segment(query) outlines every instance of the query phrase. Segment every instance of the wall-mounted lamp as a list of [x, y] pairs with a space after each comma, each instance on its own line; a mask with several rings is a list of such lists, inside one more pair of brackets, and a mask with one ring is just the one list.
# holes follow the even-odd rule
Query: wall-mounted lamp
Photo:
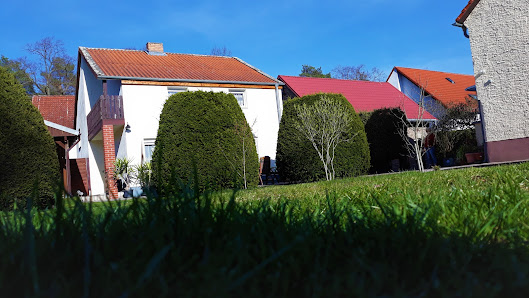
[[475, 75], [475, 79], [477, 79], [486, 73], [487, 72], [483, 69], [481, 70]]
[[130, 133], [131, 132], [130, 128], [131, 128], [129, 124], [127, 123], [125, 127], [125, 132]]

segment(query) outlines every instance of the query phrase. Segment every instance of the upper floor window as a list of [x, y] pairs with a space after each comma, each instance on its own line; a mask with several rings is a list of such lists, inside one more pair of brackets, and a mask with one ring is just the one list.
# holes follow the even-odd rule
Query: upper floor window
[[231, 95], [232, 93], [241, 107], [242, 108], [247, 108], [247, 104], [246, 95], [244, 90], [236, 89], [230, 89], [229, 92]]
[[174, 94], [187, 91], [187, 88], [185, 87], [169, 87], [167, 88], [168, 92], [168, 97], [169, 97]]

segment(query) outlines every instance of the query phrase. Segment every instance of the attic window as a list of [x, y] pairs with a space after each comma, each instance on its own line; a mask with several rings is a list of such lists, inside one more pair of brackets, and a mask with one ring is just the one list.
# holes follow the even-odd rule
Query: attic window
[[453, 84], [455, 84], [455, 83], [452, 79], [447, 77], [446, 79], [445, 77], [446, 80]]

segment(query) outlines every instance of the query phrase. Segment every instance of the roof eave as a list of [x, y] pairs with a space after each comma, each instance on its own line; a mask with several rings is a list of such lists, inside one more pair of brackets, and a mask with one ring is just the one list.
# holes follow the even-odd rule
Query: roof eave
[[286, 76], [279, 75], [278, 78], [279, 81], [282, 81], [283, 85], [284, 85], [296, 95], [296, 97], [300, 97], [300, 96], [294, 88], [292, 88], [284, 78]]
[[460, 15], [456, 18], [456, 23], [463, 25], [464, 23], [470, 14], [479, 2], [481, 0], [471, 0], [467, 5], [462, 11]]
[[152, 78], [138, 77], [116, 76], [107, 76], [101, 75], [103, 76], [98, 76], [98, 79], [105, 80], [125, 80], [146, 81], [169, 82], [199, 83], [224, 84], [228, 84], [251, 85], [259, 85], [272, 86], [279, 85], [283, 87], [284, 83], [279, 81], [273, 82], [259, 82], [237, 81], [230, 81], [208, 80], [185, 79], [163, 78]]

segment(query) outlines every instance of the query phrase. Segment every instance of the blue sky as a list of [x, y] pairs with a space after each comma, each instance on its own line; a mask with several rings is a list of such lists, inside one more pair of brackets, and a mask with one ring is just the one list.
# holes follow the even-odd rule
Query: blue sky
[[399, 66], [468, 74], [473, 72], [469, 41], [463, 35], [461, 29], [451, 26], [468, 1], [464, 0], [433, 1], [429, 0], [392, 0], [336, 1], [332, 0], [278, 1], [168, 1], [164, 0], [144, 1], [129, 0], [85, 1], [72, 0], [64, 1], [18, 1], [4, 2], [0, 13], [0, 55], [15, 58], [28, 55], [24, 50], [25, 45], [49, 36], [63, 41], [69, 54], [76, 57], [78, 46], [110, 48], [143, 48], [146, 42], [162, 42], [166, 52], [209, 54], [212, 48], [226, 46], [233, 54], [272, 76], [283, 75], [299, 75], [303, 63], [322, 68], [324, 72], [329, 72], [338, 65], [354, 65], [365, 64], [368, 68], [376, 67], [389, 74], [393, 66]]

